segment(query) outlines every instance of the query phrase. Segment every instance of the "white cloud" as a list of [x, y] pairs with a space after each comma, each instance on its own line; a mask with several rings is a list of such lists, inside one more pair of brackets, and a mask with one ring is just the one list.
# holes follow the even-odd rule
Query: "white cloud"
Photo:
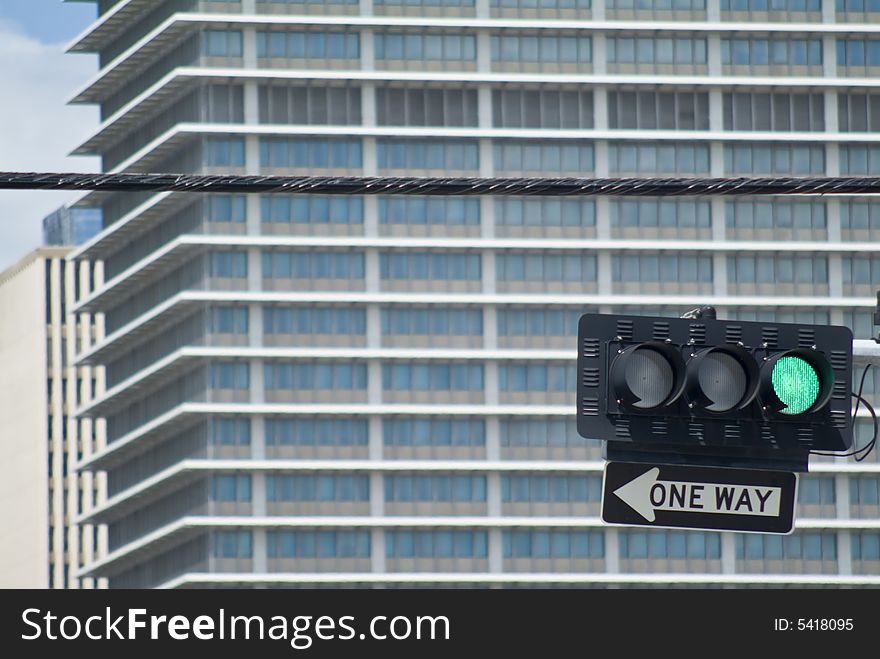
[[[96, 106], [68, 106], [66, 100], [98, 70], [94, 55], [65, 54], [65, 44], [44, 44], [26, 35], [16, 24], [0, 20], [0, 171], [89, 172], [99, 170], [99, 159], [67, 156], [98, 126], [98, 111]], [[43, 217], [80, 193], [56, 191], [0, 191], [0, 271], [41, 243], [41, 222]]]

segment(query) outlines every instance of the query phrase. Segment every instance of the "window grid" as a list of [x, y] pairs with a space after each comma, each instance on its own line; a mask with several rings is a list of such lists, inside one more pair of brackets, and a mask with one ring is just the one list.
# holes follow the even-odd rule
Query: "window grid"
[[281, 307], [272, 306], [263, 308], [263, 334], [343, 334], [364, 335], [366, 331], [366, 309], [331, 307]]
[[608, 148], [609, 158], [609, 169], [612, 174], [679, 174], [688, 175], [709, 173], [710, 165], [710, 151], [708, 145], [697, 143], [671, 143], [623, 142], [610, 144]]
[[623, 228], [711, 228], [711, 202], [680, 199], [642, 199], [632, 200], [612, 199], [609, 206], [611, 226]]
[[251, 502], [251, 475], [222, 474], [213, 476], [211, 480], [211, 492], [212, 500], [220, 502]]
[[560, 309], [502, 308], [497, 311], [497, 331], [499, 336], [562, 337], [575, 337], [578, 333], [578, 320], [584, 312], [580, 310]]
[[835, 480], [833, 476], [811, 476], [801, 478], [798, 487], [798, 502], [802, 504], [817, 505], [827, 505], [834, 504], [836, 500]]
[[761, 535], [757, 534], [737, 534], [736, 539], [736, 556], [738, 560], [806, 560], [810, 561], [827, 560], [837, 560], [837, 535], [832, 532], [799, 532], [792, 535], [786, 536]]
[[248, 330], [248, 308], [239, 306], [237, 307], [212, 307], [209, 311], [209, 329], [212, 333], [231, 334], [247, 334]]
[[270, 418], [265, 420], [265, 436], [267, 446], [288, 445], [311, 446], [366, 446], [368, 442], [368, 426], [366, 420], [354, 419], [342, 419], [314, 417], [307, 417], [294, 419]]
[[671, 37], [611, 37], [606, 41], [607, 51], [607, 61], [611, 64], [687, 64], [694, 65], [707, 63], [707, 40], [703, 38]]
[[259, 122], [265, 124], [300, 125], [356, 125], [361, 123], [361, 89], [353, 86], [338, 86], [300, 85], [294, 86], [280, 85], [261, 85], [258, 92], [259, 112]]
[[612, 255], [612, 280], [618, 282], [712, 282], [712, 257], [708, 255], [642, 254]]
[[771, 254], [727, 256], [728, 281], [732, 283], [798, 284], [828, 284], [828, 266], [827, 257], [823, 255], [793, 255], [782, 253]]
[[365, 257], [363, 253], [355, 252], [324, 252], [320, 251], [304, 252], [295, 252], [274, 250], [261, 253], [262, 278], [330, 279], [363, 279], [365, 272]]
[[873, 132], [880, 131], [880, 94], [837, 91], [839, 130], [843, 132]]
[[518, 88], [511, 85], [507, 85], [500, 89], [494, 89], [492, 93], [493, 126], [497, 128], [537, 128], [588, 129], [593, 127], [594, 118], [593, 97], [592, 92], [588, 91]]
[[381, 311], [381, 323], [383, 335], [436, 335], [471, 336], [483, 336], [483, 318], [482, 311], [478, 309], [384, 308]]
[[539, 364], [512, 363], [499, 365], [498, 370], [499, 391], [522, 392], [532, 391], [549, 392], [574, 392], [577, 381], [575, 367], [571, 364]]
[[305, 502], [323, 501], [328, 502], [358, 502], [369, 501], [369, 476], [353, 474], [329, 474], [323, 473], [318, 475], [306, 474], [270, 474], [265, 477], [266, 502], [298, 501]]
[[365, 558], [371, 555], [370, 531], [362, 530], [347, 531], [329, 530], [312, 531], [310, 530], [282, 531], [269, 530], [266, 534], [268, 558]]
[[485, 446], [485, 425], [483, 420], [428, 418], [417, 417], [405, 418], [384, 418], [383, 423], [383, 441], [386, 446], [407, 446], [411, 445], [438, 446]]
[[880, 505], [880, 479], [875, 476], [851, 476], [849, 480], [850, 504], [854, 506], [876, 506]]
[[478, 123], [478, 101], [476, 89], [442, 88], [379, 87], [376, 91], [376, 121], [379, 126], [423, 126], [476, 127]]
[[217, 558], [252, 558], [253, 554], [253, 540], [251, 531], [228, 530], [226, 531], [216, 531], [212, 534], [213, 556]]
[[367, 370], [364, 364], [313, 362], [298, 362], [296, 363], [264, 363], [264, 386], [266, 390], [299, 390], [322, 389], [359, 390], [367, 389]]
[[384, 480], [385, 502], [392, 502], [398, 501], [407, 502], [428, 502], [432, 501], [443, 502], [485, 502], [487, 495], [486, 477], [482, 475], [417, 475], [396, 474], [385, 476]]
[[260, 139], [260, 165], [267, 168], [324, 169], [356, 169], [362, 167], [362, 145], [360, 140], [335, 138], [322, 139], [318, 138], [310, 139], [298, 138], [275, 137]]
[[725, 130], [743, 131], [825, 131], [824, 98], [823, 94], [789, 93], [757, 93], [738, 92], [724, 94], [723, 101]]
[[880, 146], [870, 145], [841, 145], [839, 149], [839, 155], [840, 171], [842, 175], [875, 175], [880, 173]]
[[563, 254], [538, 252], [525, 254], [517, 253], [501, 253], [496, 256], [497, 277], [499, 281], [518, 282], [554, 281], [565, 282], [595, 282], [598, 275], [597, 257], [592, 254]]
[[821, 0], [721, 0], [721, 11], [744, 12], [821, 12]]
[[535, 475], [503, 475], [501, 480], [502, 496], [502, 502], [598, 502], [601, 498], [601, 477], [592, 475], [555, 475], [551, 476]]
[[476, 141], [393, 139], [377, 140], [377, 166], [381, 170], [479, 170], [479, 149]]
[[243, 50], [243, 39], [241, 30], [205, 30], [202, 35], [202, 54], [208, 57], [241, 57]]
[[259, 30], [257, 34], [257, 58], [323, 59], [356, 59], [360, 57], [360, 35], [356, 32], [303, 31]]
[[609, 128], [617, 129], [709, 130], [709, 94], [700, 92], [674, 92], [634, 91], [609, 91], [608, 96], [608, 116]]
[[493, 148], [495, 172], [513, 175], [528, 172], [542, 172], [545, 176], [554, 173], [566, 173], [579, 176], [594, 171], [594, 150], [592, 142], [567, 141], [563, 144], [556, 142], [522, 141], [495, 141]]
[[425, 252], [380, 253], [380, 278], [386, 280], [412, 280], [437, 280], [437, 279], [478, 281], [481, 277], [481, 255], [472, 253]]
[[722, 64], [738, 66], [821, 66], [823, 62], [822, 45], [821, 39], [773, 37], [769, 39], [765, 38], [725, 38], [721, 40]]
[[379, 224], [450, 225], [459, 225], [478, 226], [480, 222], [480, 203], [478, 199], [468, 198], [421, 197], [379, 197], [378, 206]]
[[759, 200], [740, 199], [727, 201], [725, 205], [725, 220], [728, 229], [803, 229], [822, 230], [826, 228], [826, 210], [824, 202], [809, 202], [778, 200]]
[[719, 560], [721, 552], [719, 534], [688, 531], [668, 531], [653, 530], [649, 531], [621, 531], [618, 536], [620, 559], [686, 559]]
[[505, 558], [531, 558], [535, 559], [558, 558], [587, 558], [600, 559], [605, 557], [605, 539], [602, 531], [540, 530], [518, 530], [504, 531], [502, 535], [502, 553]]
[[838, 68], [855, 67], [880, 67], [880, 39], [874, 38], [839, 38], [837, 40], [837, 62]]
[[491, 36], [490, 45], [492, 62], [522, 62], [571, 64], [578, 63], [583, 64], [592, 62], [592, 39], [587, 36], [549, 36], [541, 34], [518, 34], [514, 32]]
[[[728, 144], [725, 148], [725, 173], [748, 176], [767, 174], [825, 175], [825, 148], [819, 144], [801, 145], [772, 145]], [[843, 170], [845, 147], [841, 147], [841, 170]]]
[[836, 12], [854, 12], [858, 13], [867, 12], [880, 12], [880, 0], [836, 0]]
[[482, 391], [484, 386], [483, 364], [403, 363], [382, 363], [382, 378], [383, 388], [387, 390], [416, 391], [450, 391], [454, 390], [477, 391]]
[[245, 362], [215, 362], [210, 365], [210, 384], [213, 389], [224, 389], [245, 390], [249, 390], [249, 365]]
[[209, 222], [245, 223], [246, 219], [246, 199], [244, 195], [231, 195], [215, 194], [213, 195], [208, 195], [206, 201], [206, 217]]
[[213, 445], [249, 445], [251, 442], [251, 428], [250, 419], [244, 418], [222, 418], [214, 418], [211, 423], [211, 440]]
[[830, 313], [824, 310], [810, 309], [771, 308], [749, 309], [730, 309], [727, 315], [729, 319], [736, 320], [766, 322], [794, 323], [801, 324], [829, 324]]
[[375, 33], [375, 56], [377, 60], [406, 60], [411, 61], [440, 60], [457, 61], [476, 60], [476, 39], [475, 35], [450, 33], [440, 34], [413, 31], [405, 32], [388, 31]]
[[576, 9], [587, 10], [591, 9], [591, 4], [592, 0], [490, 0], [490, 7], [494, 8], [539, 9]]
[[456, 530], [443, 531], [425, 530], [394, 530], [385, 532], [386, 556], [392, 558], [486, 558], [488, 554], [488, 534], [484, 531]]
[[880, 281], [880, 256], [844, 255], [842, 258], [842, 272], [844, 285], [854, 285], [869, 286]]
[[853, 560], [880, 561], [880, 531], [855, 531], [851, 533], [851, 556]]
[[525, 226], [544, 227], [548, 226], [573, 227], [594, 227], [596, 223], [594, 200], [585, 199], [557, 199], [549, 198], [537, 199], [507, 197], [495, 199], [495, 221], [497, 226]]
[[271, 223], [332, 224], [363, 224], [363, 198], [356, 196], [343, 196], [301, 195], [295, 196], [274, 195], [261, 197], [261, 221]]

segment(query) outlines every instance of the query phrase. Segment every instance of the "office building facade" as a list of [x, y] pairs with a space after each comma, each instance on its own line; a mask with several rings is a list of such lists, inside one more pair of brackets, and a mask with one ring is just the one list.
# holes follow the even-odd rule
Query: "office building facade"
[[87, 268], [66, 260], [69, 247], [39, 247], [0, 274], [0, 308], [4, 309], [0, 330], [0, 443], [5, 458], [0, 465], [0, 517], [5, 521], [0, 539], [0, 588], [66, 588], [102, 586], [103, 581], [78, 577], [77, 571], [106, 550], [106, 530], [91, 524], [76, 525], [73, 521], [80, 510], [89, 508], [102, 497], [103, 475], [75, 471], [74, 466], [94, 443], [98, 429], [90, 418], [78, 421], [73, 414], [79, 402], [93, 395], [100, 376], [99, 369], [73, 366], [73, 356], [96, 339], [89, 315], [74, 316], [72, 312], [78, 278], [87, 278]]
[[66, 246], [81, 245], [101, 231], [102, 227], [102, 220], [100, 208], [71, 208], [67, 206], [62, 206], [43, 219], [43, 245]]
[[[108, 526], [108, 552], [82, 568], [80, 576], [107, 578], [110, 588], [327, 584], [440, 585], [760, 585], [770, 583], [861, 586], [879, 584], [878, 461], [819, 458], [801, 481], [797, 532], [788, 537], [608, 528], [599, 519], [602, 449], [574, 431], [576, 320], [586, 310], [676, 315], [699, 304], [714, 304], [724, 318], [848, 324], [867, 339], [879, 268], [880, 204], [861, 198], [440, 198], [95, 192], [77, 204], [102, 207], [105, 229], [72, 256], [98, 273], [96, 288], [78, 299], [77, 311], [104, 317], [103, 338], [79, 355], [80, 364], [106, 367], [106, 391], [79, 409], [80, 417], [106, 420], [106, 440], [77, 464], [83, 472], [107, 473], [107, 499], [78, 519]], [[78, 151], [102, 156], [105, 171], [261, 174], [650, 177], [856, 175], [880, 172], [880, 97], [872, 91], [880, 62], [879, 6], [845, 0], [633, 0], [183, 1], [100, 1], [98, 19], [70, 47], [100, 55], [100, 70], [72, 99], [101, 105], [102, 124]]]

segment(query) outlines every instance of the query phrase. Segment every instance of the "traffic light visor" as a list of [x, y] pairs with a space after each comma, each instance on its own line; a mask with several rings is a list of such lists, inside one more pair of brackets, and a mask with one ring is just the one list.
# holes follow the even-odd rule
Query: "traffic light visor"
[[683, 386], [684, 363], [679, 353], [665, 344], [657, 342], [647, 342], [626, 348], [619, 353], [612, 367], [615, 393], [618, 403], [639, 411], [648, 411], [668, 405], [679, 397]]
[[712, 350], [700, 362], [698, 370], [698, 379], [700, 388], [706, 397], [711, 403], [706, 405], [705, 409], [714, 412], [724, 412], [738, 407], [745, 397], [749, 386], [748, 376], [742, 363], [729, 353], [719, 350]]
[[633, 403], [633, 407], [646, 408], [658, 407], [672, 392], [674, 384], [674, 373], [671, 364], [658, 352], [650, 348], [640, 347], [634, 351], [627, 362], [625, 373], [625, 377], [628, 388], [639, 400]]

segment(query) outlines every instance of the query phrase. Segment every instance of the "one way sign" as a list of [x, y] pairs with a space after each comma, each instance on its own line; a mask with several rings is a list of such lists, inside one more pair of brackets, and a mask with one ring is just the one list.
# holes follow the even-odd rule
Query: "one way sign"
[[795, 473], [774, 471], [614, 462], [608, 462], [605, 468], [602, 504], [602, 518], [606, 523], [645, 526], [790, 534], [793, 528], [797, 480]]

